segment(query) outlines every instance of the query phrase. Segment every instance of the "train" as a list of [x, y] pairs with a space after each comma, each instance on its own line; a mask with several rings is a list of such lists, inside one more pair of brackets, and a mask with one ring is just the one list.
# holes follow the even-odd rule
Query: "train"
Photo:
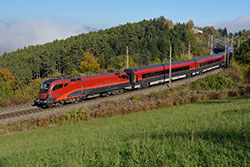
[[[76, 103], [82, 100], [87, 99], [92, 96], [108, 96], [123, 93], [123, 92], [135, 89], [141, 89], [149, 87], [153, 85], [165, 83], [169, 82], [169, 63], [160, 64], [126, 69], [123, 71], [119, 71], [103, 73], [99, 74], [70, 77], [66, 78], [61, 78], [45, 80], [41, 85], [39, 94], [38, 98], [34, 101], [34, 105], [40, 107], [50, 107], [63, 105], [67, 103]], [[171, 68], [171, 80], [177, 80], [190, 77], [215, 69], [222, 67], [228, 67], [229, 62], [234, 53], [233, 48], [223, 43], [219, 42], [214, 49], [215, 54], [196, 58], [190, 60], [173, 62]], [[225, 51], [225, 46], [226, 48], [226, 54]]]

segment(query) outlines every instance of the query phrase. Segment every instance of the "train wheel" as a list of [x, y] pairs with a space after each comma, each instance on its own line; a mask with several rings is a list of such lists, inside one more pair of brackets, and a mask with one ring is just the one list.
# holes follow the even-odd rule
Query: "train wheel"
[[118, 89], [114, 90], [112, 90], [111, 93], [113, 95], [120, 94], [120, 90]]
[[64, 105], [65, 101], [64, 103], [64, 100], [62, 100], [56, 103], [57, 108], [58, 107]]
[[147, 88], [149, 87], [149, 83], [143, 83], [141, 86], [142, 89]]
[[124, 89], [120, 89], [119, 92], [119, 94], [121, 94], [125, 92], [125, 90]]
[[108, 92], [103, 93], [101, 95], [102, 97], [106, 97], [110, 95], [110, 93]]
[[74, 98], [73, 102], [74, 100], [74, 103], [77, 103], [81, 100], [78, 96], [78, 98]]
[[43, 105], [42, 108], [51, 108], [55, 106], [55, 104], [50, 104], [46, 105]]

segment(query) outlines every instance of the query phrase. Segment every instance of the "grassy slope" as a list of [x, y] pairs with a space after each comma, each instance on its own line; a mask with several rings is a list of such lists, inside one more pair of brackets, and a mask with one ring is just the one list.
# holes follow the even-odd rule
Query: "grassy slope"
[[218, 100], [205, 102], [196, 104], [186, 105], [148, 112], [127, 115], [93, 121], [81, 122], [60, 127], [17, 133], [0, 137], [0, 166], [106, 166], [194, 166], [198, 165], [205, 166], [246, 166], [250, 164], [250, 95], [222, 100]]

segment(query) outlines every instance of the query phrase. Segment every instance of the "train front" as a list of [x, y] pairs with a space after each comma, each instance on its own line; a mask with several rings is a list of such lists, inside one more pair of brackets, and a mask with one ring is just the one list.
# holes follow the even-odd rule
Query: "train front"
[[51, 83], [55, 80], [57, 79], [49, 79], [51, 80], [47, 80], [43, 82], [40, 88], [40, 90], [38, 98], [34, 101], [34, 105], [37, 106], [42, 107], [49, 106], [49, 105], [54, 103], [55, 101], [55, 99], [54, 98], [50, 98], [51, 94], [51, 89], [52, 85]]

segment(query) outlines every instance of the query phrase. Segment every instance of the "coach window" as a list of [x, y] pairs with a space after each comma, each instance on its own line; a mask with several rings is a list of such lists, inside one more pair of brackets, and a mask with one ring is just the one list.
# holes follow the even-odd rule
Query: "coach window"
[[172, 69], [172, 72], [177, 72], [187, 70], [189, 70], [190, 67], [188, 66], [184, 66], [186, 67], [183, 67]]
[[63, 87], [63, 84], [57, 84], [59, 85], [55, 85], [52, 90], [53, 91], [57, 90]]

